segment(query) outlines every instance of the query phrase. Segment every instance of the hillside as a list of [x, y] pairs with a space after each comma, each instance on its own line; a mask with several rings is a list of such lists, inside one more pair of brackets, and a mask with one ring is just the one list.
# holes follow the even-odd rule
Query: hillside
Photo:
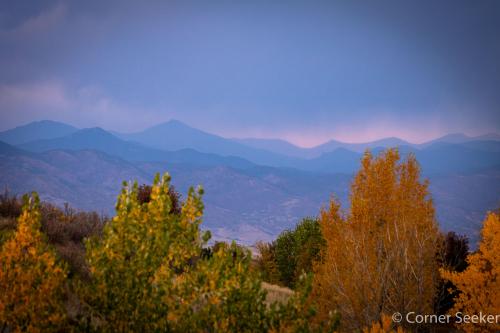
[[0, 133], [15, 142], [23, 142], [15, 146], [1, 142], [0, 186], [16, 193], [21, 193], [36, 190], [47, 200], [59, 204], [68, 202], [75, 207], [109, 213], [113, 211], [115, 197], [122, 181], [136, 179], [141, 183], [149, 183], [155, 173], [168, 171], [172, 174], [174, 185], [185, 195], [189, 186], [201, 184], [205, 189], [205, 225], [214, 231], [217, 239], [235, 239], [245, 244], [271, 239], [284, 229], [291, 227], [303, 216], [315, 216], [334, 194], [345, 205], [352, 175], [358, 169], [363, 149], [370, 147], [375, 155], [387, 146], [398, 145], [403, 157], [414, 154], [422, 168], [424, 177], [430, 178], [431, 192], [435, 201], [438, 220], [443, 229], [465, 233], [476, 240], [480, 222], [487, 211], [498, 207], [500, 196], [500, 144], [495, 135], [469, 137], [462, 134], [452, 134], [418, 146], [396, 138], [389, 138], [363, 144], [350, 144], [334, 141], [312, 148], [300, 148], [282, 140], [270, 140], [254, 139], [232, 140], [198, 130], [177, 121], [172, 121], [129, 135], [109, 132], [100, 128], [76, 129], [68, 125], [48, 121], [34, 123]]
[[100, 128], [90, 128], [79, 130], [66, 136], [50, 139], [44, 139], [31, 141], [17, 146], [21, 149], [33, 152], [47, 152], [53, 150], [68, 150], [72, 151], [87, 150], [95, 150], [130, 161], [168, 161], [172, 163], [186, 163], [205, 166], [210, 165], [226, 165], [238, 168], [246, 168], [254, 166], [250, 162], [238, 157], [232, 156], [225, 157], [214, 154], [202, 153], [187, 148], [176, 151], [167, 151], [151, 148], [135, 142], [123, 140], [108, 132]]
[[[230, 159], [208, 154], [209, 158], [206, 163], [200, 162], [200, 158], [207, 155], [192, 151], [191, 159], [198, 160], [197, 164], [185, 159], [174, 159], [160, 162], [150, 161], [130, 161], [95, 150], [52, 150], [40, 153], [28, 152], [4, 143], [0, 145], [0, 188], [8, 188], [17, 194], [37, 190], [43, 199], [59, 204], [67, 202], [78, 208], [111, 213], [122, 181], [136, 179], [141, 183], [149, 183], [156, 172], [170, 172], [173, 177], [173, 183], [184, 196], [189, 186], [202, 184], [205, 190], [205, 211], [204, 226], [214, 231], [216, 239], [235, 239], [244, 244], [251, 244], [258, 240], [270, 240], [284, 229], [292, 227], [301, 217], [317, 215], [320, 208], [326, 204], [332, 194], [338, 197], [344, 205], [348, 202], [347, 193], [351, 179], [351, 174], [307, 172], [294, 169], [259, 166], [249, 163], [237, 168], [227, 163]], [[479, 224], [486, 211], [497, 207], [500, 196], [500, 172], [497, 166], [473, 170], [430, 174], [431, 192], [435, 201], [438, 220], [443, 229], [466, 233], [476, 239]], [[358, 167], [353, 155], [352, 168]]]

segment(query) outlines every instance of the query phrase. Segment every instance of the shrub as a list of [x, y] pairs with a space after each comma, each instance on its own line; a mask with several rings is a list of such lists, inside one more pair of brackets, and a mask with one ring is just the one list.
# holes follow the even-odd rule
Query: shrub
[[79, 244], [83, 244], [84, 239], [101, 234], [104, 225], [107, 219], [105, 216], [101, 216], [95, 212], [89, 212], [77, 211], [65, 204], [64, 210], [45, 202], [41, 207], [42, 221], [42, 230], [47, 236], [51, 243], [60, 244], [71, 242]]
[[21, 214], [22, 208], [22, 202], [15, 195], [11, 195], [8, 190], [5, 190], [3, 194], [0, 194], [0, 216], [3, 217], [17, 218]]
[[14, 234], [17, 224], [16, 218], [0, 217], [0, 247]]
[[[84, 258], [85, 254], [85, 249], [83, 239], [100, 235], [107, 218], [95, 212], [88, 212], [78, 211], [65, 204], [63, 209], [46, 202], [41, 202], [38, 207], [40, 215], [41, 231], [47, 238], [48, 243], [54, 247], [58, 256], [68, 263], [69, 275], [71, 277], [76, 274], [80, 275], [84, 277], [88, 275], [88, 271], [86, 267]], [[17, 225], [17, 218], [20, 214], [18, 212], [17, 207], [21, 207], [21, 201], [15, 196], [11, 196], [7, 191], [4, 195], [0, 195], [0, 210], [0, 215], [6, 217], [0, 217], [0, 245], [7, 241], [13, 235]]]
[[[168, 193], [170, 197], [171, 207], [172, 213], [177, 214], [181, 214], [181, 197], [180, 193], [176, 191], [174, 186], [171, 185], [169, 188]], [[151, 199], [151, 195], [152, 187], [146, 184], [144, 184], [138, 187], [137, 199], [140, 204], [148, 203]]]
[[277, 266], [275, 250], [276, 248], [275, 242], [270, 243], [262, 242], [258, 242], [256, 246], [259, 253], [259, 256], [256, 261], [256, 266], [257, 270], [261, 273], [261, 278], [266, 281], [272, 284], [283, 284], [281, 280], [281, 275], [279, 270]]

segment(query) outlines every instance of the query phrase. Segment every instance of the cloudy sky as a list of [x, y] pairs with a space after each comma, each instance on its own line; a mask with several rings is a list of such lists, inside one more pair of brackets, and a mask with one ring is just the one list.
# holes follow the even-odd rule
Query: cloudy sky
[[228, 137], [279, 137], [307, 147], [332, 138], [356, 142], [391, 136], [397, 136], [416, 142], [452, 132], [462, 132], [474, 135], [500, 131], [500, 0], [389, 1], [182, 1], [91, 1], [2, 1], [0, 5], [0, 130], [40, 119], [60, 120], [80, 127], [99, 126], [116, 131], [135, 131], [174, 118], [196, 127]]

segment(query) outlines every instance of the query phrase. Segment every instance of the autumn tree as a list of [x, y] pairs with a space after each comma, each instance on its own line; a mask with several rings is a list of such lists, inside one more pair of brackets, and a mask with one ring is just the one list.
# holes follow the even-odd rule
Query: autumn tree
[[391, 317], [387, 315], [383, 314], [380, 319], [379, 321], [372, 323], [371, 327], [363, 329], [363, 333], [404, 333], [404, 330], [399, 326], [396, 328], [393, 327], [395, 326]]
[[[116, 215], [105, 227], [102, 238], [95, 238], [87, 242], [87, 258], [90, 271], [90, 285], [82, 288], [83, 301], [91, 307], [84, 321], [90, 328], [105, 332], [143, 332], [156, 331], [179, 332], [247, 332], [282, 331], [283, 327], [307, 329], [304, 312], [304, 294], [299, 293], [286, 305], [274, 305], [268, 308], [265, 302], [266, 293], [261, 287], [260, 280], [249, 269], [251, 257], [249, 251], [235, 244], [220, 244], [207, 255], [201, 255], [210, 235], [199, 228], [203, 215], [202, 190], [190, 189], [186, 199], [182, 204], [179, 213], [175, 211], [170, 193], [170, 177], [166, 175], [161, 178], [157, 176], [151, 189], [149, 200], [139, 202], [137, 185], [125, 184], [117, 202]], [[292, 310], [295, 317], [287, 316]]]
[[100, 330], [121, 332], [136, 331], [148, 331], [166, 329], [167, 309], [162, 299], [164, 293], [156, 281], [159, 269], [167, 270], [174, 275], [182, 273], [191, 258], [195, 257], [202, 240], [198, 227], [202, 213], [201, 193], [196, 193], [192, 188], [180, 214], [176, 214], [170, 195], [169, 176], [161, 177], [157, 176], [154, 184], [148, 194], [148, 200], [139, 200], [139, 188], [136, 183], [132, 185], [125, 183], [117, 201], [116, 214], [105, 227], [101, 238], [93, 238], [87, 242], [87, 260], [91, 277], [90, 287], [84, 293], [84, 299], [91, 305], [92, 315], [101, 325]]
[[351, 207], [348, 213], [342, 213], [339, 205], [334, 199], [330, 203], [329, 208], [321, 212], [320, 223], [326, 246], [321, 256], [321, 261], [315, 265], [315, 277], [313, 295], [319, 304], [319, 313], [318, 320], [325, 320], [331, 312], [337, 310], [341, 315], [342, 329], [350, 331], [362, 329], [380, 320], [380, 313], [409, 312], [432, 313], [433, 303], [438, 275], [436, 258], [438, 235], [438, 228], [435, 220], [433, 203], [429, 196], [428, 181], [421, 181], [419, 166], [413, 154], [401, 163], [398, 150], [390, 149], [375, 158], [367, 151], [361, 161], [361, 168], [353, 180], [350, 196]]
[[257, 242], [256, 246], [259, 253], [259, 256], [256, 261], [256, 265], [257, 269], [261, 274], [262, 279], [267, 282], [274, 284], [281, 284], [280, 277], [281, 279], [280, 272], [277, 266], [276, 260], [276, 256], [275, 252], [276, 246], [274, 242], [269, 243], [265, 242]]
[[31, 198], [25, 196], [23, 209], [18, 221], [17, 229], [14, 234], [3, 246], [0, 253], [0, 326], [2, 333], [4, 329], [15, 332], [47, 332], [60, 330], [65, 321], [65, 311], [62, 300], [66, 271], [57, 261], [54, 252], [46, 243], [40, 229], [40, 223], [39, 200], [37, 195], [33, 194]]
[[[442, 277], [453, 283], [458, 289], [459, 293], [455, 300], [455, 304], [450, 313], [462, 312], [464, 314], [472, 315], [481, 313], [486, 314], [497, 315], [500, 313], [500, 219], [498, 214], [493, 213], [489, 213], [484, 222], [481, 234], [481, 240], [479, 244], [479, 249], [468, 257], [467, 261], [469, 265], [463, 272], [455, 272], [447, 270], [441, 270]], [[498, 332], [500, 329], [500, 324], [497, 320], [496, 323], [457, 324], [458, 327], [468, 332]]]

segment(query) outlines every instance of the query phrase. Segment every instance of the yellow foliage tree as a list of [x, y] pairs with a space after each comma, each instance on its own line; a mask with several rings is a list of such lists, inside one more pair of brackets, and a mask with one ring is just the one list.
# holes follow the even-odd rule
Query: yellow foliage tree
[[263, 332], [271, 330], [280, 331], [288, 327], [306, 332], [308, 316], [303, 314], [305, 294], [298, 293], [284, 306], [266, 307], [265, 293], [258, 278], [250, 270], [251, 254], [235, 244], [219, 246], [209, 258], [201, 256], [203, 248], [210, 236], [199, 229], [203, 211], [202, 192], [191, 189], [179, 212], [174, 210], [169, 192], [170, 177], [166, 174], [161, 178], [157, 176], [151, 190], [150, 200], [142, 203], [138, 199], [138, 186], [125, 184], [117, 204], [117, 214], [104, 229], [102, 238], [89, 240], [87, 244], [87, 259], [90, 270], [90, 284], [82, 286], [82, 297], [89, 306], [90, 317], [85, 321], [94, 329], [104, 332]]
[[313, 296], [319, 304], [319, 320], [327, 320], [330, 313], [336, 310], [340, 313], [342, 330], [360, 330], [380, 320], [380, 313], [408, 312], [413, 310], [417, 313], [432, 313], [432, 307], [438, 273], [436, 259], [438, 228], [435, 220], [433, 204], [428, 192], [428, 182], [420, 182], [420, 170], [414, 155], [401, 162], [398, 150], [390, 149], [375, 158], [367, 151], [362, 160], [361, 169], [356, 175], [352, 184], [350, 197], [351, 205], [349, 213], [344, 216], [340, 211], [340, 205], [333, 199], [328, 210], [321, 211], [320, 220], [322, 232], [327, 244], [315, 269]]
[[[481, 234], [482, 238], [477, 252], [469, 256], [467, 260], [469, 265], [465, 271], [459, 273], [442, 270], [441, 273], [444, 278], [452, 282], [460, 292], [450, 313], [455, 314], [460, 311], [465, 315], [478, 315], [481, 313], [485, 315], [496, 315], [500, 314], [500, 219], [498, 214], [493, 213], [489, 213], [484, 222]], [[495, 318], [494, 323], [480, 323], [482, 322], [468, 324], [464, 323], [457, 324], [458, 328], [470, 332], [496, 332], [500, 331], [500, 323]]]
[[55, 255], [44, 240], [40, 228], [39, 198], [34, 193], [31, 198], [25, 197], [25, 202], [22, 213], [18, 221], [18, 227], [12, 238], [3, 245], [0, 254], [0, 326], [15, 332], [47, 332], [60, 330], [65, 321], [65, 311], [62, 300], [63, 290], [66, 277], [66, 269], [57, 263]]
[[[105, 226], [102, 238], [91, 239], [87, 243], [87, 259], [91, 276], [91, 284], [83, 289], [83, 297], [91, 306], [94, 323], [100, 323], [99, 330], [107, 332], [154, 331], [164, 330], [168, 327], [166, 315], [168, 311], [167, 305], [163, 301], [163, 296], [170, 290], [166, 286], [173, 282], [173, 278], [188, 268], [189, 261], [198, 255], [202, 240], [198, 226], [202, 214], [201, 189], [199, 195], [191, 189], [180, 214], [174, 212], [169, 190], [170, 177], [166, 174], [161, 180], [158, 174], [152, 187], [149, 201], [143, 203], [138, 200], [138, 187], [136, 182], [133, 186], [125, 183], [117, 201], [116, 214], [110, 222]], [[158, 274], [163, 266], [165, 280], [159, 281]]]

